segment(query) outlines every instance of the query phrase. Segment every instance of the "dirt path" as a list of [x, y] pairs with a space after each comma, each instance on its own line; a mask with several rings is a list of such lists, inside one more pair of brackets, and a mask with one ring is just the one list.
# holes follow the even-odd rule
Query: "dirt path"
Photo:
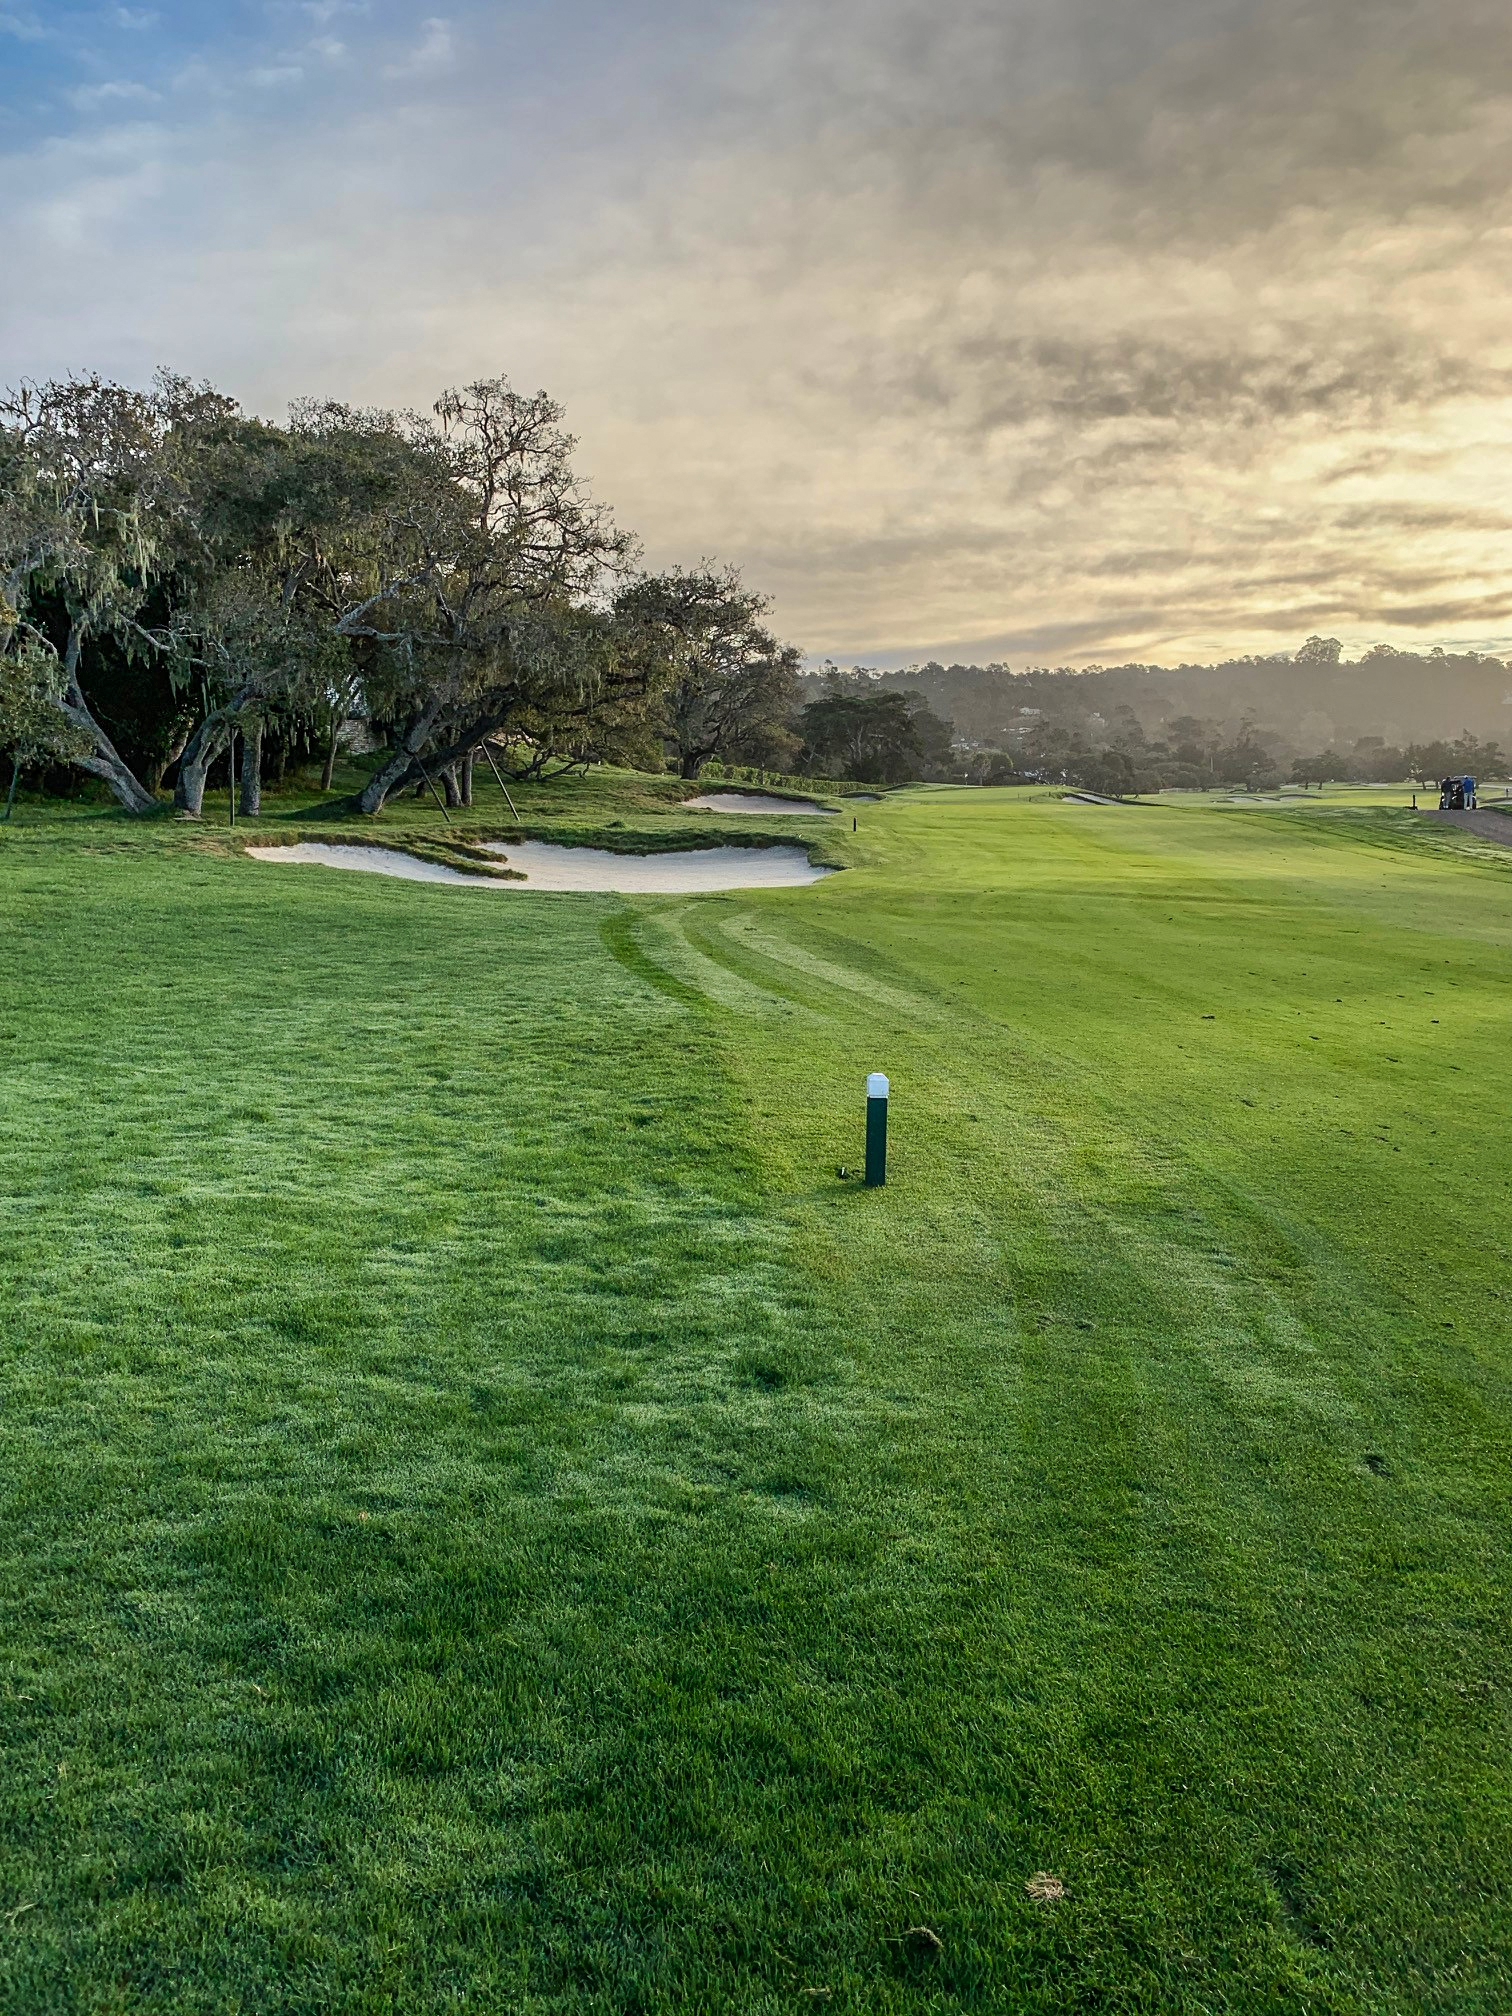
[[1459, 827], [1472, 832], [1478, 837], [1512, 847], [1512, 816], [1489, 810], [1469, 812], [1442, 811], [1434, 809], [1424, 815], [1441, 823]]

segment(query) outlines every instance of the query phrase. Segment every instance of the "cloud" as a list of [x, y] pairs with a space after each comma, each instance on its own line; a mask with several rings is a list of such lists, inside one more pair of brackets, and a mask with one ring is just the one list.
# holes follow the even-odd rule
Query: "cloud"
[[149, 9], [135, 9], [124, 5], [113, 8], [110, 17], [115, 25], [128, 31], [141, 32], [149, 30], [159, 25], [162, 17], [157, 11]]
[[76, 87], [68, 93], [69, 102], [80, 112], [94, 111], [113, 103], [147, 103], [156, 101], [159, 95], [149, 87], [135, 80], [109, 80], [96, 85]]
[[451, 67], [455, 54], [453, 32], [449, 21], [440, 17], [431, 17], [424, 22], [421, 40], [402, 59], [385, 67], [384, 75], [391, 79], [418, 78], [437, 74]]
[[0, 34], [7, 34], [22, 41], [37, 42], [46, 40], [48, 32], [38, 17], [30, 12], [20, 12], [9, 9], [0, 9]]
[[5, 162], [13, 247], [31, 279], [30, 312], [55, 330], [57, 341], [39, 355], [37, 375], [50, 374], [79, 357], [66, 332], [76, 258], [95, 259], [103, 248], [128, 246], [132, 222], [161, 202], [168, 184], [168, 143], [162, 128], [146, 120], [90, 126], [85, 137], [69, 141], [48, 140], [30, 160]]
[[[1365, 642], [1415, 631], [1482, 638], [1512, 581], [1503, 442], [1511, 378], [1512, 44], [1485, 0], [988, 0], [777, 0], [556, 1], [548, 10], [460, 6], [418, 24], [406, 55], [378, 47], [362, 97], [337, 87], [339, 52], [364, 56], [361, 8], [310, 0], [280, 9], [284, 46], [205, 45], [171, 122], [116, 159], [59, 147], [2, 162], [24, 367], [80, 357], [138, 375], [160, 359], [217, 376], [263, 411], [305, 391], [423, 405], [445, 384], [503, 368], [566, 399], [586, 469], [659, 562], [716, 551], [775, 592], [784, 630], [813, 650], [888, 662], [919, 655], [1187, 656], [1296, 643], [1299, 623]], [[87, 300], [65, 299], [56, 282], [58, 234], [91, 263]], [[237, 61], [266, 88], [234, 89]]]

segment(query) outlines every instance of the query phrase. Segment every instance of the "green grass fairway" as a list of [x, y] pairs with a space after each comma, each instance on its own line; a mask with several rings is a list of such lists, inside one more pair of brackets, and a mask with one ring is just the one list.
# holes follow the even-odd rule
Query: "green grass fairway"
[[[796, 835], [851, 870], [811, 890], [634, 901], [431, 887], [244, 860], [217, 833], [25, 806], [0, 839], [0, 1238], [4, 1371], [0, 1440], [0, 2009], [8, 2016], [331, 2016], [331, 2012], [1207, 2012], [1503, 2016], [1512, 2004], [1512, 1043], [1512, 854], [1376, 801], [1265, 809], [1069, 806], [1035, 793], [914, 790]], [[521, 808], [534, 829], [647, 844], [687, 825], [673, 791], [610, 778], [541, 786]], [[892, 1181], [879, 1193], [854, 1182], [868, 1069], [893, 1079]], [[436, 836], [440, 815], [407, 801], [381, 827]]]

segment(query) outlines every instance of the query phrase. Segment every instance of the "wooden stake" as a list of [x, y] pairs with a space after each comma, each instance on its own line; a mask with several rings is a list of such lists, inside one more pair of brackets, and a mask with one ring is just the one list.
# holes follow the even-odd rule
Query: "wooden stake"
[[422, 772], [423, 777], [443, 814], [443, 818], [449, 827], [451, 823], [445, 803], [417, 753], [413, 759]]
[[481, 746], [514, 818], [518, 822], [520, 817], [498, 767], [493, 757], [486, 737]]

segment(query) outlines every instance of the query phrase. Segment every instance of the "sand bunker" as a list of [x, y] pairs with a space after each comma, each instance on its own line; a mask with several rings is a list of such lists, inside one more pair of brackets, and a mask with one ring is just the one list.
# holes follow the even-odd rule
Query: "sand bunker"
[[738, 792], [714, 792], [683, 801], [683, 809], [705, 809], [721, 813], [790, 814], [801, 816], [835, 816], [830, 810], [811, 800], [781, 798], [766, 794]]
[[281, 863], [310, 864], [379, 874], [406, 880], [463, 884], [472, 887], [508, 887], [505, 882], [472, 875], [386, 847], [319, 843], [300, 843], [291, 845], [249, 846], [245, 851], [250, 858]]
[[487, 851], [500, 855], [510, 869], [526, 876], [524, 882], [467, 873], [386, 847], [305, 842], [293, 845], [247, 848], [249, 857], [267, 861], [323, 865], [416, 881], [447, 883], [490, 892], [567, 891], [607, 893], [690, 893], [751, 888], [808, 886], [836, 871], [812, 865], [802, 849], [726, 847], [641, 856], [535, 842], [488, 843]]
[[489, 843], [488, 850], [506, 858], [508, 867], [527, 876], [523, 888], [631, 893], [680, 893], [747, 888], [805, 886], [821, 880], [835, 871], [813, 865], [800, 847], [720, 847], [640, 856], [536, 842]]

